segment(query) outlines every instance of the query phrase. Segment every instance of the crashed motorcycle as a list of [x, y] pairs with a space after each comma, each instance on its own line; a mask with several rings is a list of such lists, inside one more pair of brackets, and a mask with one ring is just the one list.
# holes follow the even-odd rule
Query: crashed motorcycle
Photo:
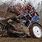
[[28, 36], [32, 37], [41, 38], [42, 36], [42, 28], [40, 24], [39, 25], [38, 20], [36, 17], [35, 19], [37, 19], [36, 21], [34, 20], [33, 22], [34, 17], [33, 19], [32, 17], [29, 13], [27, 14], [17, 16], [15, 15], [12, 17], [7, 19], [3, 18], [4, 19], [0, 20], [0, 36], [9, 35], [10, 36], [14, 36], [14, 35], [18, 37], [24, 37]]
[[[6, 35], [11, 36], [24, 37], [28, 36], [32, 37], [41, 38], [42, 36], [42, 28], [40, 24], [39, 23], [39, 16], [37, 15], [35, 16], [35, 12], [36, 14], [38, 13], [34, 11], [37, 11], [33, 8], [35, 7], [31, 7], [33, 6], [29, 3], [28, 4], [28, 0], [19, 0], [21, 1], [17, 0], [12, 1], [8, 6], [7, 13], [9, 16], [9, 14], [12, 13], [15, 14], [13, 16], [11, 15], [13, 17], [5, 18], [0, 17], [0, 36], [2, 36]], [[9, 11], [10, 13], [8, 14]], [[34, 15], [30, 15], [33, 14], [34, 14]], [[3, 16], [3, 13], [2, 14]], [[6, 16], [5, 15], [5, 17], [6, 17]]]

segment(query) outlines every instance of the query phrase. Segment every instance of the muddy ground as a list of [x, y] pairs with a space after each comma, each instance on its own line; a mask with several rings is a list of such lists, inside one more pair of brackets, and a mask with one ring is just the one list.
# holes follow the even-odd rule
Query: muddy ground
[[0, 40], [0, 42], [42, 42], [42, 39], [32, 38], [18, 38], [12, 37], [14, 38], [10, 37], [1, 37]]

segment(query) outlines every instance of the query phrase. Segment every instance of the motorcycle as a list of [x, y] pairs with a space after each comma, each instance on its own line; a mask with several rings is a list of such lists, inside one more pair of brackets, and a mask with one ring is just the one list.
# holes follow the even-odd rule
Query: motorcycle
[[[9, 18], [2, 18], [1, 16], [0, 21], [0, 36], [5, 36], [3, 35], [7, 36], [5, 35], [11, 36], [24, 37], [28, 36], [32, 37], [41, 38], [42, 36], [42, 26], [39, 24], [38, 19], [39, 21], [39, 16], [37, 16], [39, 15], [35, 16], [35, 13], [38, 13], [34, 11], [37, 11], [33, 8], [35, 7], [31, 7], [33, 6], [29, 3], [28, 2], [27, 0], [19, 0], [21, 1], [17, 0], [14, 0], [11, 2], [10, 3], [8, 6], [7, 12], [11, 12], [8, 14], [13, 13], [15, 14], [13, 16], [11, 15], [13, 17]], [[30, 15], [33, 14], [34, 14], [34, 16]], [[3, 13], [2, 12], [2, 14], [3, 14]], [[6, 16], [5, 15], [5, 17], [6, 17]]]
[[[24, 37], [28, 36], [32, 37], [41, 38], [42, 36], [42, 26], [37, 22], [38, 20], [37, 21], [33, 21], [33, 18], [32, 17], [29, 13], [27, 14], [16, 16], [14, 15], [13, 17], [6, 19], [0, 20], [0, 36], [8, 35], [11, 36]], [[36, 18], [35, 17], [35, 19], [36, 19]]]

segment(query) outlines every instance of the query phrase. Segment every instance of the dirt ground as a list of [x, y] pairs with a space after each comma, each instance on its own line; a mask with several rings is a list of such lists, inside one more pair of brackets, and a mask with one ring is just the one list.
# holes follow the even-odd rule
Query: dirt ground
[[14, 38], [6, 37], [1, 37], [0, 40], [0, 42], [42, 42], [42, 37], [41, 39], [33, 38], [16, 38], [12, 37]]

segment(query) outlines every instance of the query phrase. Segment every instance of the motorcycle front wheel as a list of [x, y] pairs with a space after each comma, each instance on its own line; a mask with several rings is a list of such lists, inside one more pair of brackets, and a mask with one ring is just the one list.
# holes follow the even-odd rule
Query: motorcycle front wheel
[[31, 37], [41, 38], [42, 36], [42, 28], [40, 24], [36, 23], [32, 24], [32, 25], [29, 29]]

